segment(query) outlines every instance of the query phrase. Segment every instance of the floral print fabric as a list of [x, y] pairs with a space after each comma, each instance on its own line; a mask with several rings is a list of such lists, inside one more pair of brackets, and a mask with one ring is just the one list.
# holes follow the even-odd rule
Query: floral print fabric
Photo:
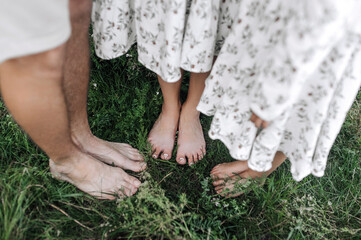
[[237, 11], [240, 0], [171, 0], [167, 1], [161, 0], [94, 0], [92, 16], [93, 26], [93, 35], [96, 54], [103, 59], [110, 59], [118, 57], [126, 53], [133, 43], [137, 42], [138, 54], [139, 61], [149, 69], [158, 74], [164, 80], [168, 82], [177, 82], [181, 77], [181, 68], [193, 72], [207, 72], [211, 69], [214, 56], [218, 54], [224, 40], [230, 31]]
[[[208, 115], [214, 115], [209, 134], [212, 139], [220, 139], [228, 148], [232, 157], [238, 160], [247, 160], [250, 168], [260, 172], [270, 170], [276, 151], [283, 151], [291, 163], [291, 172], [295, 180], [299, 181], [308, 175], [323, 176], [329, 151], [340, 129], [348, 110], [352, 104], [361, 83], [361, 36], [359, 27], [361, 23], [359, 18], [361, 10], [359, 1], [315, 0], [273, 0], [269, 1], [253, 0], [243, 0], [240, 4], [230, 33], [225, 42], [209, 76], [198, 110]], [[252, 112], [271, 123], [267, 128], [258, 130], [250, 120]]]

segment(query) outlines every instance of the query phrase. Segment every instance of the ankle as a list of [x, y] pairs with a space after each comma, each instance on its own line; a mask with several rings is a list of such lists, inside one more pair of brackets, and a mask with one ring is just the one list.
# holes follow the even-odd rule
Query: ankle
[[58, 156], [54, 156], [50, 157], [51, 161], [56, 165], [59, 166], [64, 165], [68, 165], [77, 164], [80, 158], [81, 158], [81, 154], [80, 150], [76, 149], [78, 150], [70, 152], [66, 155]]
[[180, 101], [177, 103], [169, 104], [165, 102], [164, 104], [163, 102], [162, 109], [162, 113], [169, 115], [167, 114], [175, 115], [179, 115], [181, 107], [181, 103]]
[[94, 138], [94, 136], [91, 132], [89, 128], [89, 130], [83, 129], [85, 130], [80, 130], [72, 131], [71, 134], [71, 138], [75, 145], [81, 148], [90, 141]]
[[196, 109], [196, 105], [194, 105], [190, 104], [186, 102], [182, 105], [182, 109], [181, 111], [183, 116], [187, 116], [198, 117], [200, 116], [200, 112]]

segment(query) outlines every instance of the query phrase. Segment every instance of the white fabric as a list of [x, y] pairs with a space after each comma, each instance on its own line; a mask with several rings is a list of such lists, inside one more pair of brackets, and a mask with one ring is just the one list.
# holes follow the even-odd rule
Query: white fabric
[[8, 59], [39, 53], [57, 47], [66, 41], [70, 35], [70, 23], [68, 5], [68, 0], [0, 0], [0, 63]]
[[[219, 139], [224, 142], [233, 158], [240, 160], [248, 160], [248, 164], [251, 169], [262, 172], [270, 169], [276, 151], [283, 151], [291, 162], [291, 172], [295, 180], [299, 181], [308, 175], [323, 176], [328, 154], [361, 84], [361, 38], [359, 32], [361, 10], [359, 2], [354, 0], [339, 1], [335, 0], [273, 0], [269, 1], [253, 0], [243, 0], [240, 5], [236, 23], [232, 25], [232, 30], [225, 42], [209, 77], [206, 81], [206, 87], [197, 109], [208, 115], [214, 115], [209, 134], [212, 139]], [[253, 123], [249, 120], [252, 112], [271, 123], [268, 127], [258, 132]]]
[[195, 1], [185, 0], [158, 1], [153, 0], [94, 0], [92, 17], [93, 25], [93, 35], [96, 54], [103, 59], [113, 59], [126, 53], [133, 43], [137, 42], [139, 61], [149, 69], [158, 74], [166, 82], [177, 82], [181, 76], [180, 68], [192, 72], [207, 72], [211, 69], [214, 56], [218, 54], [225, 38], [230, 32], [238, 6], [239, 0], [230, 0], [226, 1], [216, 0], [199, 0]]

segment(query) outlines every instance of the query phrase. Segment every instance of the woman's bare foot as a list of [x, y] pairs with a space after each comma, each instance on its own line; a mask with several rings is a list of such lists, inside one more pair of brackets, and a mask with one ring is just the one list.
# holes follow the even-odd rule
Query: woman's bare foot
[[84, 136], [78, 135], [73, 137], [73, 140], [78, 147], [85, 153], [90, 155], [96, 159], [108, 164], [116, 166], [126, 170], [130, 170], [136, 172], [142, 171], [146, 168], [146, 164], [143, 157], [138, 150], [132, 147], [128, 144], [120, 143], [109, 142], [98, 138], [91, 134], [86, 135], [88, 136]]
[[214, 167], [211, 172], [211, 176], [214, 181], [213, 184], [217, 193], [222, 196], [232, 197], [236, 197], [242, 194], [242, 192], [236, 192], [234, 191], [237, 184], [246, 184], [250, 178], [253, 179], [257, 179], [262, 181], [264, 178], [268, 176], [274, 171], [286, 160], [286, 156], [282, 152], [277, 152], [275, 156], [272, 164], [272, 168], [266, 172], [258, 172], [253, 170], [248, 167], [248, 161], [237, 161], [226, 163], [219, 164]]
[[180, 119], [179, 123], [178, 142], [178, 147], [176, 161], [180, 164], [186, 164], [187, 158], [189, 166], [190, 166], [203, 158], [206, 153], [205, 146], [205, 141], [202, 128], [199, 117], [200, 113], [194, 108], [188, 107], [184, 104], [181, 111]]
[[57, 179], [69, 182], [81, 190], [99, 199], [108, 199], [112, 200], [118, 197], [130, 196], [135, 194], [141, 183], [139, 180], [127, 174], [121, 169], [117, 167], [112, 167], [99, 161], [84, 153], [77, 153], [77, 154], [66, 159], [56, 160], [58, 161], [49, 160], [50, 169], [53, 176]]
[[169, 106], [163, 105], [162, 111], [158, 118], [154, 124], [152, 129], [149, 134], [148, 140], [152, 146], [152, 157], [155, 159], [159, 158], [160, 153], [163, 160], [168, 160], [171, 158], [175, 140], [176, 133], [178, 126], [180, 106], [180, 102], [177, 106]]

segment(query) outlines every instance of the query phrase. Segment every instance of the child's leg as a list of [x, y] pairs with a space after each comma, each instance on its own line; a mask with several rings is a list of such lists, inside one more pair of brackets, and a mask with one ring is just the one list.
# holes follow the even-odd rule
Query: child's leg
[[[228, 163], [223, 163], [216, 166], [212, 169], [211, 173], [211, 177], [215, 180], [213, 184], [217, 193], [221, 195], [225, 188], [229, 189], [229, 191], [232, 191], [236, 183], [240, 178], [245, 179], [250, 178], [255, 179], [269, 176], [275, 170], [286, 160], [286, 156], [281, 152], [277, 152], [272, 163], [272, 168], [266, 172], [259, 172], [249, 169], [247, 161], [236, 161]], [[241, 194], [242, 193], [231, 194], [233, 198]]]
[[191, 165], [200, 160], [201, 160], [206, 152], [205, 147], [205, 142], [201, 124], [199, 118], [200, 113], [196, 109], [199, 102], [205, 86], [205, 81], [208, 76], [210, 72], [205, 73], [191, 73], [190, 78], [190, 83], [189, 87], [188, 94], [186, 101], [182, 106], [182, 108], [179, 123], [178, 148], [177, 155], [176, 159], [179, 164], [186, 164], [186, 158], [188, 158], [188, 164]]
[[161, 158], [165, 160], [170, 160], [171, 156], [174, 145], [175, 137], [178, 126], [178, 123], [181, 105], [180, 100], [180, 95], [181, 79], [174, 83], [170, 83], [163, 81], [159, 75], [158, 77], [158, 81], [160, 85], [163, 96], [164, 102], [162, 107], [162, 111], [154, 125], [149, 135], [148, 140], [151, 144], [153, 153], [153, 158], [157, 159], [159, 155], [162, 151]]

